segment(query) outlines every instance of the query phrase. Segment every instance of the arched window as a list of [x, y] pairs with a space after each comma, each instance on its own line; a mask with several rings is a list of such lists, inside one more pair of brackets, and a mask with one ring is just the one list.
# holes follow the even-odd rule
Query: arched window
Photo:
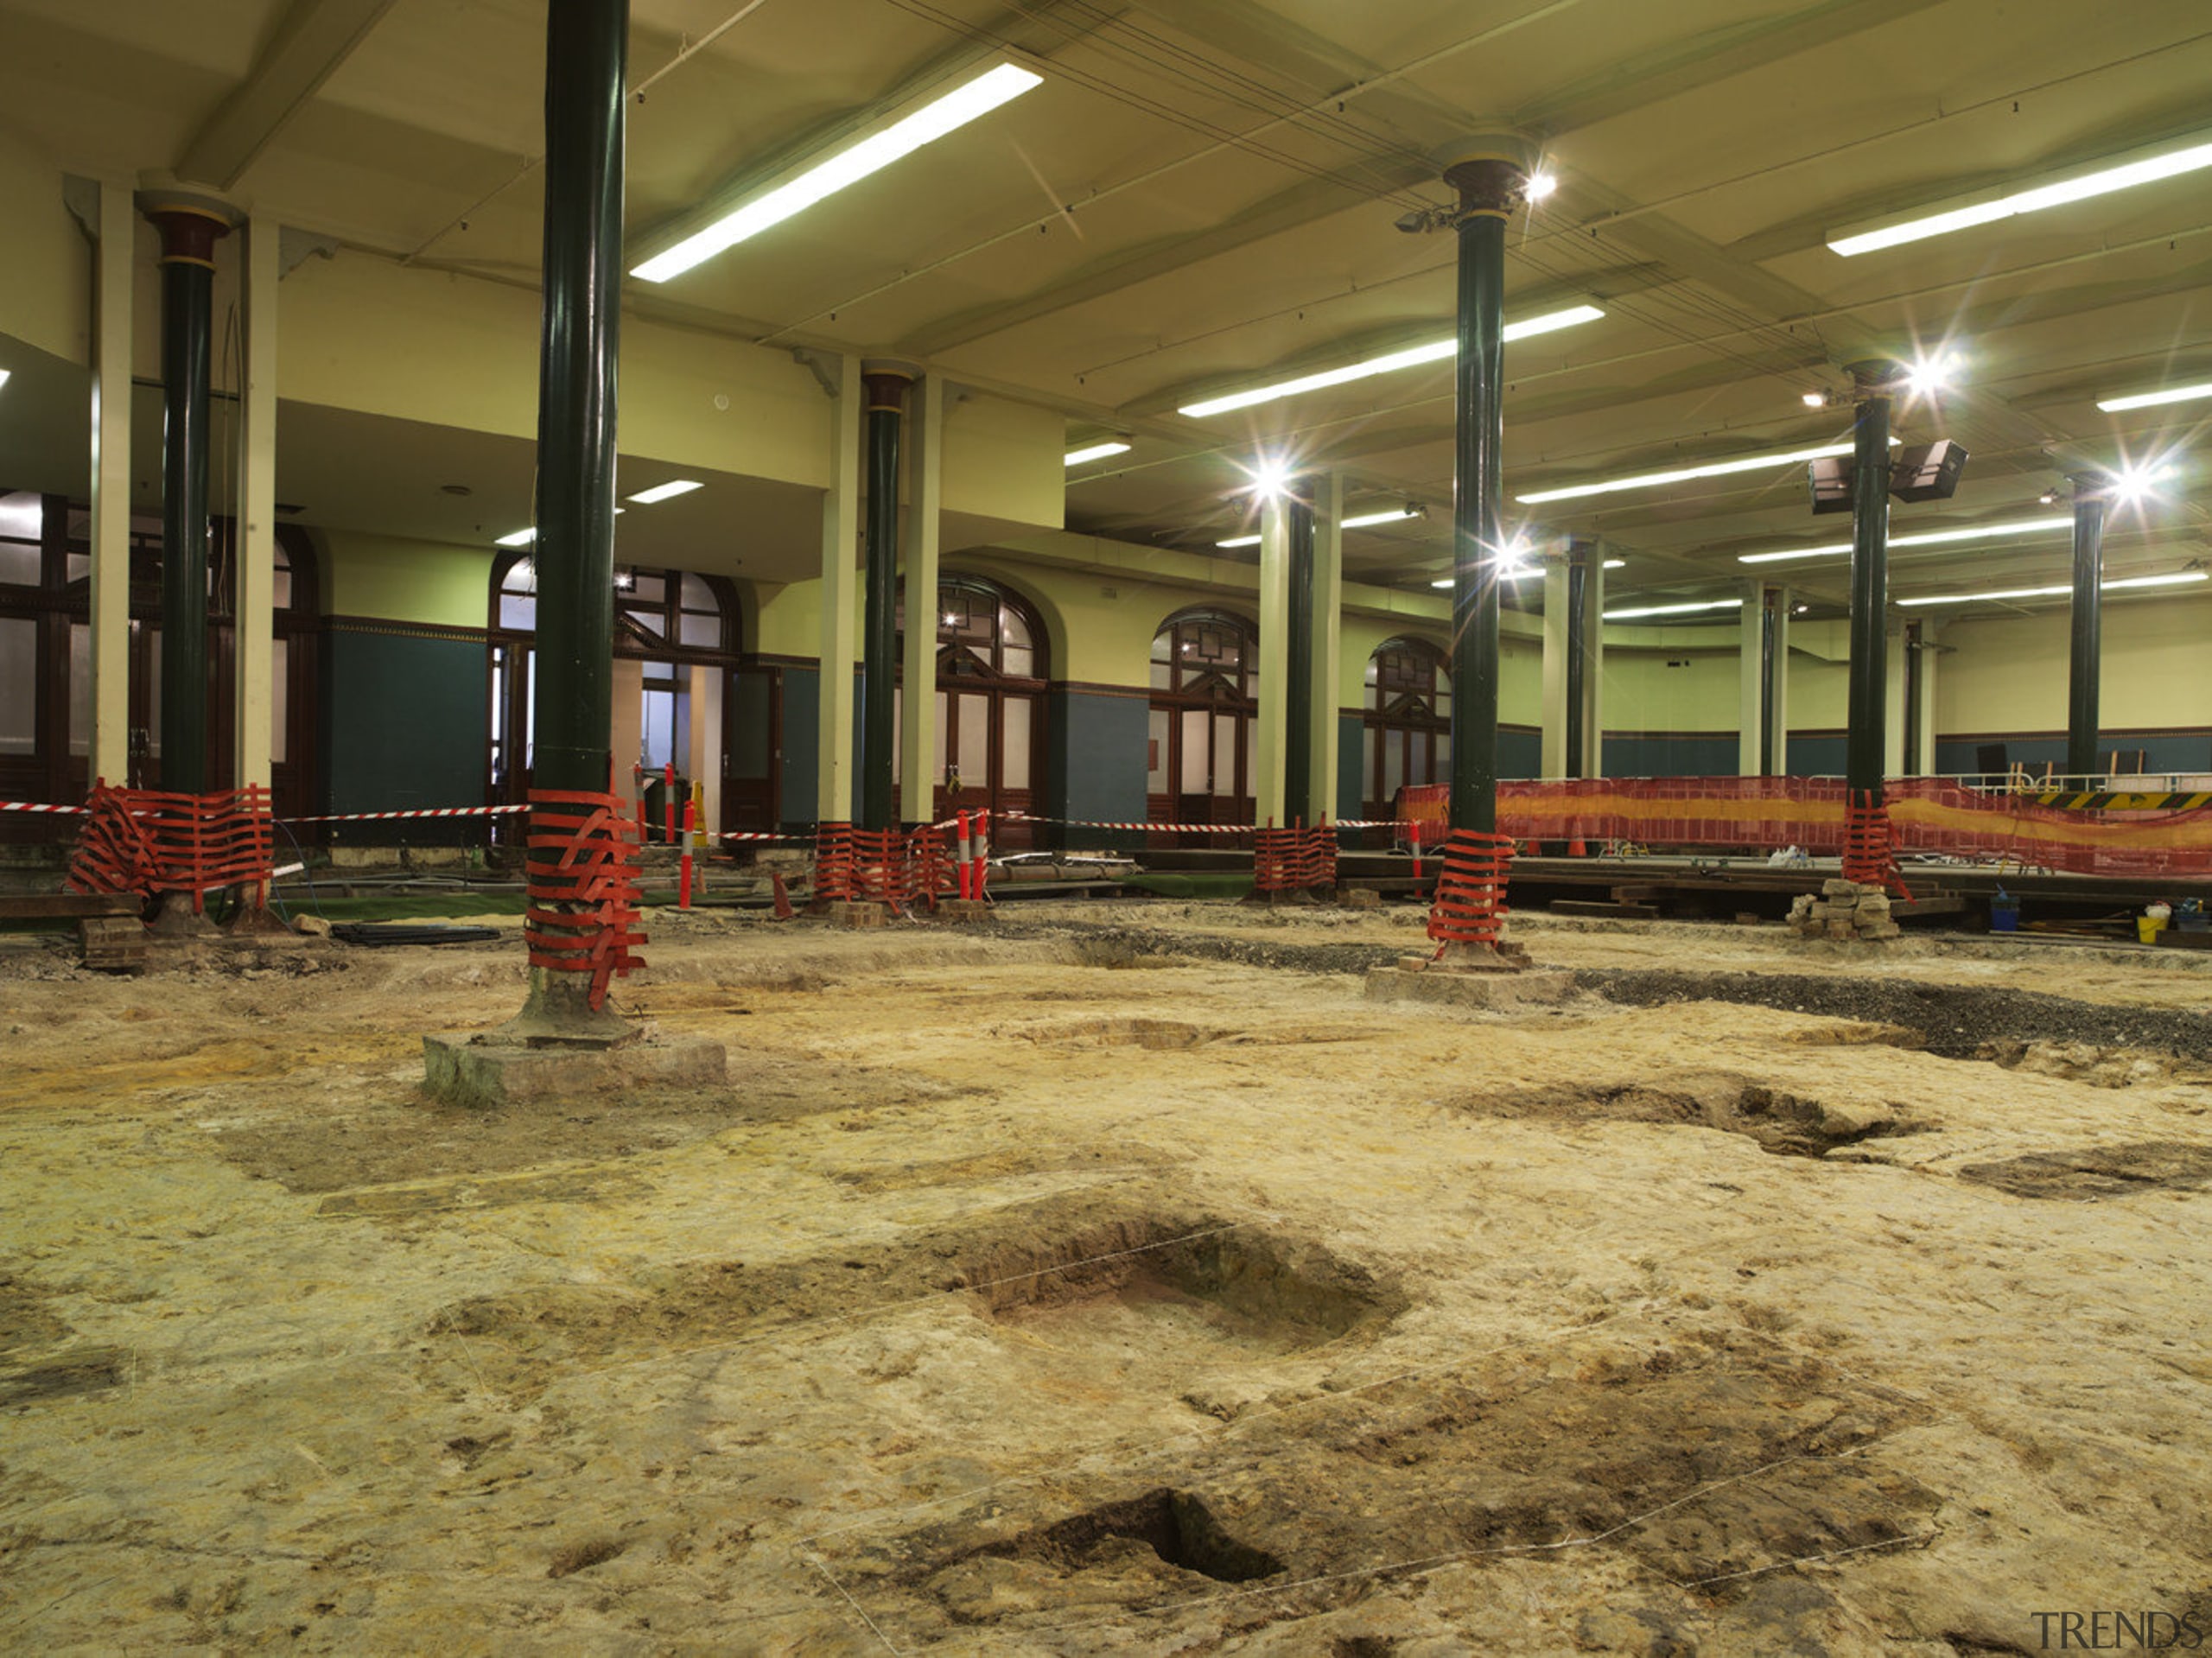
[[[705, 785], [705, 828], [725, 827], [729, 799], [722, 785], [727, 762], [723, 724], [730, 674], [736, 665], [735, 594], [721, 578], [672, 570], [618, 567], [614, 577], [613, 655], [617, 708], [636, 698], [639, 727], [634, 751], [618, 742], [614, 759], [618, 784], [639, 783], [673, 765], [681, 780]], [[495, 562], [491, 597], [491, 679], [488, 773], [494, 803], [526, 801], [533, 734], [537, 588], [534, 560], [522, 550]]]
[[[1042, 622], [1024, 599], [977, 576], [953, 575], [939, 581], [936, 607], [936, 785], [929, 810], [931, 821], [941, 821], [957, 810], [988, 807], [994, 813], [993, 842], [1013, 848], [1031, 843], [1031, 827], [1006, 815], [1033, 810], [1043, 776], [1044, 696], [1048, 671]], [[903, 778], [902, 737], [894, 737], [894, 767]], [[902, 594], [899, 661], [903, 674], [905, 606]], [[903, 685], [896, 730], [903, 734]], [[920, 817], [900, 802], [902, 817]]]
[[1257, 636], [1250, 622], [1231, 613], [1197, 609], [1172, 617], [1155, 636], [1151, 654], [1147, 766], [1148, 805], [1153, 821], [1250, 823], [1256, 804], [1251, 780], [1258, 679]]
[[1438, 647], [1421, 639], [1396, 637], [1378, 646], [1367, 664], [1363, 700], [1363, 779], [1367, 818], [1384, 817], [1400, 786], [1448, 781], [1451, 748], [1451, 683], [1443, 656]]

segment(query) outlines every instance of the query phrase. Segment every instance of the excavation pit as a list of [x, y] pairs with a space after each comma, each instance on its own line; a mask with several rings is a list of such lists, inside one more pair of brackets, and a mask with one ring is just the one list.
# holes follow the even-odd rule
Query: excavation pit
[[1789, 1092], [1734, 1073], [1669, 1073], [1649, 1080], [1543, 1088], [1503, 1095], [1477, 1095], [1460, 1100], [1457, 1109], [1476, 1115], [1530, 1121], [1638, 1122], [1709, 1128], [1745, 1136], [1772, 1154], [1820, 1158], [1872, 1139], [1926, 1132], [1939, 1126], [1931, 1120], [1909, 1117], [1902, 1106], [1872, 1099], [1823, 1101]]

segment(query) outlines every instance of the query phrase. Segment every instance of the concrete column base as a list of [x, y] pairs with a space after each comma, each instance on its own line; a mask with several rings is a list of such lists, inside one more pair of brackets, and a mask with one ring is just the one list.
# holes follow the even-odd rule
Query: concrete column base
[[520, 1039], [499, 1031], [427, 1035], [423, 1038], [426, 1089], [442, 1104], [485, 1109], [584, 1095], [617, 1096], [643, 1089], [691, 1089], [720, 1086], [727, 1082], [727, 1058], [722, 1044], [696, 1036], [671, 1036], [648, 1031], [634, 1039], [611, 1045], [562, 1045]]
[[1371, 969], [1365, 981], [1366, 999], [1379, 1001], [1417, 1001], [1446, 1006], [1497, 1010], [1557, 1004], [1573, 991], [1573, 974], [1564, 970], [1478, 972], [1454, 971], [1429, 966], [1423, 958], [1403, 958], [1421, 962], [1421, 966]]
[[936, 912], [938, 918], [949, 922], [965, 924], [990, 922], [995, 918], [995, 906], [985, 900], [954, 899], [941, 900]]
[[824, 911], [825, 918], [832, 926], [851, 929], [882, 927], [890, 920], [890, 909], [884, 904], [870, 901], [841, 900], [830, 903]]

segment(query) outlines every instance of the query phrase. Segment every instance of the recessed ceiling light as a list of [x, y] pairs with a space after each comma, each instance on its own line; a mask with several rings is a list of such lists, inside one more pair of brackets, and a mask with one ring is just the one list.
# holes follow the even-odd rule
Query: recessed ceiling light
[[[1599, 494], [1665, 486], [1684, 481], [1777, 467], [1800, 462], [1852, 454], [1855, 446], [1849, 441], [1816, 447], [1768, 453], [1517, 495], [1515, 499], [1522, 504], [1537, 504]], [[1891, 445], [1896, 448], [1901, 441], [1892, 436]]]
[[534, 527], [521, 530], [497, 538], [495, 544], [503, 547], [518, 547], [529, 545], [534, 542], [537, 532]]
[[[1949, 530], [1891, 535], [1886, 543], [1889, 549], [1947, 544], [2035, 534], [2072, 527], [2071, 515], [2061, 515]], [[1853, 549], [1852, 542], [1840, 542], [1804, 548], [1771, 550], [1737, 556], [1739, 562], [1758, 563], [1848, 554]]]
[[1827, 245], [1840, 256], [1850, 257], [1997, 221], [2024, 213], [2060, 206], [2212, 167], [2212, 142], [2154, 153], [2133, 152], [2039, 185], [1999, 195], [1962, 199], [1906, 219], [1841, 233], [1828, 239]]
[[[1457, 334], [1320, 372], [1181, 406], [1177, 412], [1189, 417], [1199, 418], [1407, 368], [1454, 358], [1457, 352]], [[1502, 337], [1510, 342], [1602, 318], [1605, 314], [1595, 305], [1582, 304], [1505, 325]]]
[[1801, 394], [1801, 402], [1808, 408], [1816, 410], [1824, 409], [1829, 405], [1830, 397], [1826, 391], [1810, 391]]
[[631, 275], [646, 282], [661, 283], [764, 231], [990, 111], [1041, 83], [1043, 77], [1014, 64], [1003, 64], [817, 162], [740, 205], [712, 224], [632, 270]]
[[2116, 412], [2185, 401], [2212, 398], [2212, 381], [2196, 384], [2100, 400], [2095, 406], [2101, 411]]
[[645, 505], [656, 504], [700, 489], [703, 486], [696, 480], [675, 480], [630, 495], [626, 499], [634, 504]]
[[1131, 444], [1110, 440], [1065, 453], [1064, 462], [1065, 467], [1074, 467], [1095, 461], [1129, 452]]
[[[2069, 594], [2073, 590], [2071, 584], [1967, 594], [1956, 594], [1897, 598], [1894, 601], [1901, 606], [1922, 606], [2001, 600]], [[2166, 587], [2202, 582], [2209, 578], [2203, 571], [2184, 571], [2174, 574], [2120, 579], [2101, 582], [2100, 592]]]
[[1680, 614], [1739, 608], [1745, 600], [1736, 598], [1715, 600], [1674, 603], [1639, 607], [1603, 613], [1605, 620], [1625, 620], [1656, 616]]

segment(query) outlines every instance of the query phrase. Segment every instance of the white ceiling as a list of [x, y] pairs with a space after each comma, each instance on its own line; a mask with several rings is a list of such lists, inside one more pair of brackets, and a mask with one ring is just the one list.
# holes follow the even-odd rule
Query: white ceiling
[[[1071, 528], [1197, 549], [1235, 530], [1240, 462], [1264, 449], [1347, 472], [1354, 505], [1423, 500], [1427, 521], [1347, 535], [1348, 567], [1362, 579], [1420, 585], [1445, 567], [1452, 479], [1449, 369], [1417, 370], [1201, 422], [1173, 412], [1194, 394], [1314, 369], [1450, 329], [1452, 238], [1394, 229], [1408, 209], [1446, 201], [1426, 157], [1465, 132], [1513, 124], [1542, 141], [1561, 187], [1510, 233], [1509, 312], [1594, 297], [1604, 321], [1508, 347], [1507, 492], [1709, 456], [1839, 438], [1849, 415], [1800, 403], [1863, 351], [1949, 344], [1967, 365], [1960, 395], [1903, 412], [1902, 436], [1951, 435], [1974, 453], [1957, 499], [1897, 511], [1897, 526], [2016, 518], [2070, 470], [2188, 448], [2212, 404], [2102, 416], [2095, 398], [2212, 372], [2212, 173], [1849, 260], [1825, 247], [1833, 227], [2212, 126], [2212, 12], [2169, 0], [765, 0], [696, 52], [741, 0], [635, 0], [631, 60], [628, 209], [633, 241], [938, 77], [1017, 54], [1046, 81], [1003, 110], [657, 291], [632, 283], [631, 303], [770, 343], [899, 353], [1068, 415], [1071, 442], [1111, 429], [1135, 447], [1071, 482]], [[235, 185], [265, 211], [363, 250], [463, 270], [533, 270], [539, 233], [543, 0], [0, 0], [0, 111], [71, 168], [130, 172], [216, 153], [221, 117], [267, 136]], [[1601, 535], [1627, 563], [1612, 587], [1650, 603], [1719, 592], [1743, 550], [1835, 537], [1806, 513], [1799, 474], [1780, 470], [1547, 508], [1541, 529]], [[469, 503], [437, 495], [438, 469], [464, 454], [490, 477], [527, 472], [527, 447], [287, 407], [285, 493], [401, 534], [474, 534]], [[2064, 537], [1897, 556], [1897, 592], [2061, 579]], [[2204, 553], [2204, 499], [2190, 471], [2146, 515], [2115, 524], [2113, 574], [2171, 569]], [[1840, 562], [1777, 566], [1817, 602], [1842, 597]], [[743, 510], [804, 515], [804, 491]]]

